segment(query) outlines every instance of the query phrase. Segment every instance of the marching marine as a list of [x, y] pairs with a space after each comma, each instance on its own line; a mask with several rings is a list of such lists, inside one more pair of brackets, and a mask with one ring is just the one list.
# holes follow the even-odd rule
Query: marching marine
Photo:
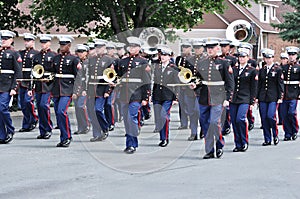
[[12, 49], [13, 38], [15, 37], [15, 33], [8, 30], [2, 30], [1, 33], [2, 34], [1, 39], [1, 43], [2, 45], [0, 49], [0, 116], [1, 114], [0, 121], [1, 122], [0, 129], [0, 144], [6, 144], [12, 141], [14, 133], [14, 128], [12, 124], [12, 120], [8, 109], [10, 100], [13, 95], [16, 95], [18, 86], [16, 79], [22, 77], [22, 60], [20, 54]]
[[[33, 56], [33, 67], [41, 65], [45, 73], [41, 74], [41, 79], [45, 79], [43, 80], [49, 79], [49, 81], [39, 81], [37, 78], [37, 81], [32, 81], [28, 93], [29, 96], [33, 96], [33, 89], [35, 93], [36, 103], [39, 119], [39, 127], [40, 135], [37, 136], [37, 139], [49, 139], [52, 134], [52, 129], [53, 127], [51, 119], [50, 111], [51, 91], [53, 86], [53, 82], [51, 79], [52, 73], [51, 75], [51, 71], [55, 70], [53, 68], [53, 59], [56, 54], [55, 52], [51, 51], [50, 47], [51, 45], [52, 36], [48, 35], [40, 35], [41, 51]], [[36, 70], [41, 70], [40, 68]]]
[[36, 127], [38, 121], [38, 117], [36, 114], [34, 104], [34, 95], [30, 96], [29, 97], [28, 92], [30, 89], [30, 81], [27, 80], [33, 79], [32, 78], [32, 72], [33, 64], [32, 59], [33, 61], [33, 56], [39, 53], [38, 51], [34, 49], [34, 45], [36, 37], [35, 35], [28, 33], [24, 33], [24, 38], [25, 50], [20, 51], [20, 54], [23, 62], [22, 63], [22, 67], [23, 77], [26, 81], [21, 81], [20, 83], [19, 94], [20, 103], [22, 111], [24, 118], [23, 116], [22, 128], [18, 131], [21, 132], [28, 132], [32, 130]]

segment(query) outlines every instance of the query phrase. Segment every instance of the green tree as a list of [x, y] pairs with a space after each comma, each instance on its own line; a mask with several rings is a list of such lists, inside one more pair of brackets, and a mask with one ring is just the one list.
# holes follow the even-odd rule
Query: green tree
[[33, 31], [35, 28], [35, 31], [39, 31], [37, 24], [39, 23], [39, 19], [36, 21], [31, 15], [27, 15], [22, 12], [17, 6], [18, 2], [18, 0], [0, 0], [0, 10], [1, 8], [0, 17], [0, 25], [1, 29], [9, 29], [11, 30], [17, 28], [24, 28], [28, 30]]
[[[187, 30], [191, 28], [201, 21], [204, 13], [210, 13], [215, 11], [222, 14], [226, 7], [224, 0], [115, 0], [111, 1], [107, 0], [33, 0], [31, 8], [34, 19], [41, 19], [46, 29], [53, 27], [66, 26], [69, 31], [74, 31], [87, 34], [88, 35], [92, 33], [96, 34], [104, 38], [129, 30], [135, 29], [139, 30], [143, 27], [154, 27], [165, 28], [170, 27], [179, 28]], [[244, 6], [250, 6], [248, 0], [237, 0], [234, 2]], [[132, 34], [139, 34], [137, 32]]]
[[283, 23], [279, 24], [272, 24], [272, 26], [279, 29], [280, 31], [279, 35], [283, 40], [288, 41], [294, 42], [295, 41], [299, 43], [300, 41], [300, 25], [299, 27], [300, 21], [300, 14], [299, 9], [300, 11], [300, 5], [299, 0], [283, 0], [283, 3], [287, 4], [293, 7], [296, 10], [293, 12], [288, 12], [283, 15], [284, 20], [286, 20]]

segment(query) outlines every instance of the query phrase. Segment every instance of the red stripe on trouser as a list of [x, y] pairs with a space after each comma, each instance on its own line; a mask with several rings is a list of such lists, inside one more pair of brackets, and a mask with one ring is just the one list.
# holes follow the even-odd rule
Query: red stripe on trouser
[[87, 98], [86, 96], [84, 102], [85, 108], [83, 109], [84, 113], [86, 122], [89, 127], [90, 125], [88, 118], [87, 107], [86, 105], [87, 103]]
[[[246, 141], [248, 144], [248, 121], [246, 120], [245, 124], [246, 122], [246, 133], [245, 131], [246, 137]], [[249, 107], [246, 113], [245, 118], [247, 118], [248, 111], [251, 111], [251, 114], [252, 112], [253, 111], [249, 109], [251, 108]], [[252, 117], [252, 113], [251, 115]]]
[[[33, 116], [37, 122], [38, 118], [38, 117], [35, 113], [35, 108], [33, 102], [32, 101], [30, 102], [31, 106], [31, 109]], [[32, 95], [31, 100], [33, 100], [34, 100], [34, 92], [32, 92]]]
[[48, 99], [47, 103], [48, 101], [48, 105], [47, 109], [48, 107], [47, 114], [47, 120], [48, 124], [51, 128], [52, 130], [51, 118], [51, 114], [50, 109], [49, 105], [50, 107], [51, 95], [49, 95]]
[[166, 135], [166, 140], [170, 139], [169, 138], [169, 125], [170, 119], [168, 119], [168, 115], [170, 115], [170, 111], [172, 106], [172, 104], [168, 110], [166, 120], [166, 133], [165, 131]]
[[66, 129], [68, 137], [69, 139], [71, 137], [70, 126], [68, 122], [69, 120], [67, 113], [68, 108], [70, 104], [72, 98], [70, 98], [66, 107], [64, 114], [66, 118]]

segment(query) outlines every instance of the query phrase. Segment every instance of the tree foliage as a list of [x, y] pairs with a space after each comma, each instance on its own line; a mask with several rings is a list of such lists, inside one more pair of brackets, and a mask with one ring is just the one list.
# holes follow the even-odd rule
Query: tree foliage
[[283, 23], [279, 24], [272, 24], [272, 26], [279, 29], [280, 31], [280, 33], [279, 34], [282, 39], [286, 41], [295, 41], [299, 43], [300, 41], [300, 25], [299, 27], [300, 21], [300, 5], [299, 0], [283, 0], [283, 3], [287, 4], [295, 8], [295, 11], [293, 12], [288, 12], [283, 15], [283, 17], [285, 20]]
[[[104, 38], [127, 30], [138, 29], [142, 27], [150, 27], [150, 26], [162, 28], [173, 27], [187, 30], [191, 28], [201, 21], [204, 13], [210, 13], [214, 12], [222, 13], [226, 7], [223, 0], [111, 0], [113, 1], [105, 0], [33, 0], [31, 8], [34, 19], [43, 21], [43, 25], [48, 29], [53, 27], [66, 26], [69, 31], [84, 33], [88, 35], [92, 33], [96, 34]], [[236, 0], [235, 2], [244, 6], [250, 6], [248, 0]]]
[[31, 31], [36, 28], [39, 21], [39, 19], [37, 23], [36, 21], [31, 15], [25, 14], [19, 9], [17, 8], [18, 0], [0, 0], [0, 10], [1, 8], [0, 17], [0, 25], [1, 29], [8, 29], [23, 28], [27, 29]]

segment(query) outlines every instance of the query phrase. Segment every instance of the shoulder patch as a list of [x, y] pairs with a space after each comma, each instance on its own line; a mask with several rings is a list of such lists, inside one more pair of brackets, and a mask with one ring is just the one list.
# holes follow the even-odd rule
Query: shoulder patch
[[18, 57], [17, 62], [22, 62], [22, 58], [20, 57]]

